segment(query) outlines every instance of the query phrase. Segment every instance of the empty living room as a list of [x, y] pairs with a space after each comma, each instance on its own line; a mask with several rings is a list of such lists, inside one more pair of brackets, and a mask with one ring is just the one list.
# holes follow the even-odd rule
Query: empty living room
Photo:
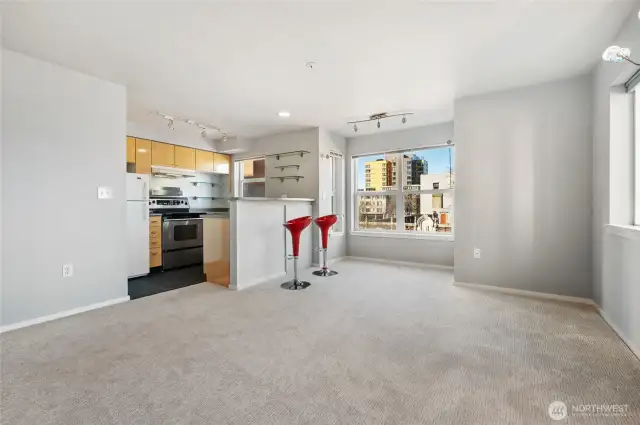
[[352, 0], [82, 1], [0, 1], [0, 425], [140, 424], [329, 425], [377, 424], [490, 425], [640, 425], [640, 0], [388, 1], [365, 2]]

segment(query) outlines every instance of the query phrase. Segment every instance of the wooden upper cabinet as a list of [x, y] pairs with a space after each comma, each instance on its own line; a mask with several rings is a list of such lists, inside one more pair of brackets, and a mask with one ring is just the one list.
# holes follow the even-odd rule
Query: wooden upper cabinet
[[196, 168], [195, 161], [195, 149], [181, 146], [175, 146], [175, 167], [183, 169], [193, 170]]
[[218, 173], [229, 174], [230, 168], [230, 157], [229, 155], [214, 153], [214, 172]]
[[196, 150], [195, 155], [195, 167], [196, 171], [213, 172], [214, 168], [214, 153], [212, 152], [200, 150]]
[[170, 167], [175, 167], [175, 154], [174, 145], [164, 143], [156, 142], [155, 141], [151, 143], [151, 159], [152, 165]]
[[127, 144], [126, 145], [126, 162], [129, 163], [135, 163], [136, 161], [136, 142], [135, 138], [131, 137], [127, 137], [126, 140]]
[[150, 174], [151, 172], [152, 154], [152, 142], [144, 139], [136, 138], [135, 141], [135, 161], [136, 165], [135, 167], [136, 173], [145, 174]]

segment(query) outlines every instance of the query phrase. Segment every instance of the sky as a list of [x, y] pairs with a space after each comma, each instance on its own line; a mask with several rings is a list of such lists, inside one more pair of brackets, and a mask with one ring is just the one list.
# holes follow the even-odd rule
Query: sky
[[[454, 174], [455, 172], [455, 149], [452, 147], [443, 147], [437, 148], [419, 150], [405, 153], [411, 157], [414, 153], [420, 158], [428, 161], [428, 174], [434, 174], [447, 173], [449, 170], [449, 151], [451, 151], [451, 158]], [[357, 158], [356, 162], [357, 169], [358, 189], [364, 189], [365, 185], [365, 163], [385, 158], [383, 154]]]

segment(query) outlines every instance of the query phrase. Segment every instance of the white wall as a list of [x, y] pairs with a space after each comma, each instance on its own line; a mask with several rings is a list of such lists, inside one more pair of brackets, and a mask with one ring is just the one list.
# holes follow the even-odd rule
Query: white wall
[[[3, 49], [2, 74], [2, 148], [2, 188], [3, 262], [2, 311], [1, 324], [6, 325], [127, 296], [125, 235], [126, 91], [123, 87]], [[113, 188], [113, 199], [98, 201], [96, 188], [101, 185]], [[73, 262], [76, 274], [71, 278], [62, 279], [62, 265]]]
[[[347, 222], [351, 232], [352, 218], [351, 202], [352, 170], [351, 156], [355, 155], [370, 154], [393, 150], [414, 149], [443, 145], [449, 140], [454, 140], [453, 122], [445, 123], [392, 132], [386, 132], [347, 139], [347, 156], [345, 160], [347, 168]], [[347, 256], [378, 258], [399, 261], [406, 261], [437, 265], [453, 266], [454, 258], [454, 241], [439, 241], [419, 239], [394, 239], [385, 237], [359, 236], [351, 234], [347, 240]]]
[[[632, 237], [621, 237], [619, 232], [606, 231], [606, 224], [630, 225], [631, 187], [631, 149], [629, 145], [628, 130], [624, 123], [628, 116], [628, 107], [625, 113], [625, 105], [628, 101], [616, 86], [627, 80], [637, 68], [627, 63], [611, 63], [599, 62], [592, 72], [592, 86], [594, 95], [593, 122], [594, 129], [593, 146], [594, 183], [593, 188], [593, 245], [594, 251], [593, 272], [594, 276], [593, 299], [602, 309], [604, 314], [631, 345], [636, 347], [636, 355], [640, 346], [640, 320], [632, 312], [640, 312], [640, 293], [637, 289], [640, 281], [640, 270], [637, 265], [640, 254], [640, 240]], [[616, 38], [609, 43], [631, 48], [633, 58], [640, 52], [640, 25], [636, 10], [632, 12]], [[621, 229], [627, 236], [635, 234], [639, 230]]]
[[[591, 226], [592, 161], [591, 140], [591, 96], [589, 76], [585, 76], [538, 85], [461, 99], [455, 102], [456, 179], [455, 238], [455, 281], [483, 284], [578, 297], [591, 297]], [[473, 251], [476, 247], [482, 250], [482, 259], [474, 259]]]
[[[295, 201], [236, 200], [230, 202], [230, 289], [243, 289], [279, 277], [284, 281], [293, 277], [293, 264], [292, 260], [285, 261], [285, 256], [293, 254], [290, 233], [281, 225], [287, 220], [311, 214], [311, 203]], [[311, 265], [312, 251], [311, 246], [311, 233], [306, 229], [301, 233], [299, 257], [299, 271], [303, 270]]]

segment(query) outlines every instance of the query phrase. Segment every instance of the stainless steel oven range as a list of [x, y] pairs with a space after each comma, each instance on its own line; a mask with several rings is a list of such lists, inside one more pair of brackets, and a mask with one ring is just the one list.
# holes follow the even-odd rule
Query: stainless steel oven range
[[162, 214], [162, 269], [166, 270], [179, 267], [203, 263], [203, 221], [199, 214], [189, 213], [189, 202], [187, 197], [181, 197], [152, 196], [150, 202], [150, 212]]

